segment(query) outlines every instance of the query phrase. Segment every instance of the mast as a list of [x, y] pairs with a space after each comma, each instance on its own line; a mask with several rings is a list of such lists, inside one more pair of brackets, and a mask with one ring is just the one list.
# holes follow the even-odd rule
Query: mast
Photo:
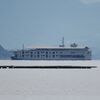
[[62, 37], [62, 41], [61, 45], [58, 46], [60, 47], [65, 47], [64, 41], [64, 37]]
[[24, 43], [22, 46], [22, 50], [24, 50]]
[[65, 47], [64, 42], [64, 36], [62, 39], [62, 47]]

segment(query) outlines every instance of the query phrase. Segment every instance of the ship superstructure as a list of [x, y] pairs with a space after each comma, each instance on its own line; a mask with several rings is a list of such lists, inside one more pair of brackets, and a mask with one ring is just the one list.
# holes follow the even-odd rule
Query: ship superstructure
[[85, 46], [87, 47], [77, 47], [79, 46], [75, 43], [71, 44], [70, 47], [66, 47], [64, 44], [64, 38], [62, 41], [62, 45], [59, 45], [59, 47], [36, 47], [28, 49], [24, 49], [24, 47], [22, 50], [18, 50], [14, 51], [14, 56], [13, 54], [12, 59], [17, 60], [91, 60], [91, 49], [90, 51], [89, 47]]

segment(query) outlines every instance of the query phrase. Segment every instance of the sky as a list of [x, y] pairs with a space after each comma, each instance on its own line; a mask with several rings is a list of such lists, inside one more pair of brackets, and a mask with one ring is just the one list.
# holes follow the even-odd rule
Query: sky
[[38, 45], [58, 46], [61, 42], [63, 36], [65, 39], [65, 44], [66, 46], [74, 42], [80, 45], [85, 45], [90, 47], [93, 52], [93, 58], [98, 59], [100, 59], [100, 52], [99, 54], [100, 48], [100, 44], [99, 46], [100, 40], [100, 0], [0, 0], [0, 43], [4, 48], [11, 49], [17, 49], [22, 48], [23, 43], [24, 44], [26, 48], [27, 47]]

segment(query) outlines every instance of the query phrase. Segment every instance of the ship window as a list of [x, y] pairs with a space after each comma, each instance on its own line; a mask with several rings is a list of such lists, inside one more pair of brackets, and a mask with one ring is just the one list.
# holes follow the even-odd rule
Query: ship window
[[33, 55], [30, 56], [33, 57]]
[[48, 54], [48, 52], [45, 53]]
[[17, 57], [17, 54], [15, 54], [15, 57]]
[[65, 57], [72, 58], [84, 58], [84, 55], [62, 55], [59, 57], [67, 58]]
[[70, 53], [75, 54], [75, 52], [72, 52]]
[[44, 53], [44, 51], [41, 51], [41, 53]]
[[57, 51], [56, 53], [58, 53]]
[[38, 58], [41, 56], [37, 55]]
[[58, 55], [55, 56], [58, 57]]
[[48, 55], [46, 55], [46, 58], [48, 58]]
[[24, 54], [24, 51], [22, 51], [22, 54]]
[[52, 53], [55, 54], [55, 52]]
[[61, 55], [63, 52], [60, 52]]
[[39, 52], [36, 53], [39, 54]]
[[33, 54], [32, 50], [30, 53]]
[[28, 51], [24, 52], [27, 53], [28, 53]]
[[53, 55], [53, 58], [55, 58], [55, 55]]

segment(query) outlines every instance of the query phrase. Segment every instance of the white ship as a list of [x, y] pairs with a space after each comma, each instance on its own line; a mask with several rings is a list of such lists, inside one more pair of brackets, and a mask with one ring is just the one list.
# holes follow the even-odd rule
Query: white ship
[[62, 40], [62, 45], [59, 45], [59, 47], [36, 47], [28, 49], [24, 49], [23, 47], [23, 49], [14, 51], [14, 54], [11, 58], [14, 60], [91, 60], [91, 51], [89, 47], [88, 46], [82, 47], [77, 47], [79, 46], [75, 43], [71, 44], [70, 47], [66, 47], [64, 44], [64, 37]]

